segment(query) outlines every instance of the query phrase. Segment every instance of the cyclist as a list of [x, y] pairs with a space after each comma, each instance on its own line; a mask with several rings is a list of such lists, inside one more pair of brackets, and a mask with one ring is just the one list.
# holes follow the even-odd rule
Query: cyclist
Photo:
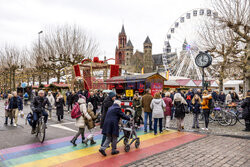
[[38, 92], [38, 96], [35, 97], [31, 105], [31, 108], [33, 112], [33, 122], [31, 134], [35, 134], [36, 133], [35, 131], [37, 122], [39, 118], [40, 113], [41, 114], [44, 116], [44, 120], [45, 126], [46, 127], [47, 120], [48, 118], [48, 114], [45, 110], [45, 106], [48, 105], [49, 110], [51, 107], [51, 105], [47, 97], [44, 96], [44, 92], [45, 91], [41, 90]]

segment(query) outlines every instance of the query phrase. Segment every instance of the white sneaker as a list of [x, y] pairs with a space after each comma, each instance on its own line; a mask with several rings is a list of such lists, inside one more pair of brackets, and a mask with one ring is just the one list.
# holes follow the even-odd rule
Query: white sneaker
[[206, 130], [206, 128], [201, 128], [202, 130]]
[[18, 125], [15, 123], [13, 123], [13, 126], [16, 127]]
[[210, 129], [206, 128], [204, 129], [208, 131]]
[[52, 118], [49, 117], [48, 119], [50, 120]]

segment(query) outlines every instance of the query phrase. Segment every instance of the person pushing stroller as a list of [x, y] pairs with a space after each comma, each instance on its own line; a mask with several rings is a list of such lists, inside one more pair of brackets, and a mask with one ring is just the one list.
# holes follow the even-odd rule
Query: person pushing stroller
[[106, 156], [105, 150], [107, 149], [111, 141], [112, 141], [112, 150], [111, 154], [114, 155], [120, 153], [118, 152], [120, 151], [116, 150], [117, 143], [117, 139], [119, 136], [119, 121], [121, 118], [127, 120], [133, 119], [126, 115], [121, 111], [121, 101], [117, 100], [115, 100], [113, 105], [109, 108], [107, 113], [102, 132], [106, 137], [106, 139], [103, 145], [99, 150], [100, 153], [104, 156]]

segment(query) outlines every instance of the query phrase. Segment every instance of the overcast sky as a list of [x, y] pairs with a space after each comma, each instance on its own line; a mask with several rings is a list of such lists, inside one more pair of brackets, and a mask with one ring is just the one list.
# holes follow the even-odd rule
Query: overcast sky
[[32, 42], [37, 39], [37, 33], [49, 26], [68, 24], [75, 24], [80, 26], [93, 36], [99, 44], [101, 49], [102, 57], [105, 55], [110, 58], [115, 56], [115, 48], [118, 42], [118, 33], [120, 32], [123, 22], [124, 24], [126, 33], [129, 39], [131, 39], [135, 49], [143, 50], [143, 43], [147, 35], [149, 36], [153, 44], [153, 54], [161, 53], [163, 46], [165, 37], [169, 28], [179, 16], [186, 12], [195, 8], [202, 8], [206, 6], [209, 0], [0, 0], [0, 47], [4, 47], [5, 44], [17, 45], [19, 47], [30, 47]]

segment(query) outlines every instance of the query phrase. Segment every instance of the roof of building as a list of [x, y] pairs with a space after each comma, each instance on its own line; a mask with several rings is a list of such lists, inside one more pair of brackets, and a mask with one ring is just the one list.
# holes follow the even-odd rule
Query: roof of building
[[156, 54], [152, 55], [152, 56], [154, 63], [154, 65], [158, 66], [159, 65], [163, 65], [162, 56], [162, 54]]
[[145, 39], [144, 44], [152, 44], [150, 39], [147, 35], [146, 41]]
[[121, 33], [126, 34], [125, 31], [124, 25], [122, 25]]
[[131, 40], [129, 40], [126, 45], [128, 47], [133, 47]]
[[150, 77], [154, 75], [158, 75], [164, 79], [165, 81], [166, 79], [159, 74], [160, 73], [154, 72], [152, 73], [148, 73], [137, 75], [133, 75], [119, 76], [113, 77], [109, 79], [106, 80], [106, 82], [119, 81], [134, 81], [132, 82], [137, 81], [143, 81], [149, 77]]

